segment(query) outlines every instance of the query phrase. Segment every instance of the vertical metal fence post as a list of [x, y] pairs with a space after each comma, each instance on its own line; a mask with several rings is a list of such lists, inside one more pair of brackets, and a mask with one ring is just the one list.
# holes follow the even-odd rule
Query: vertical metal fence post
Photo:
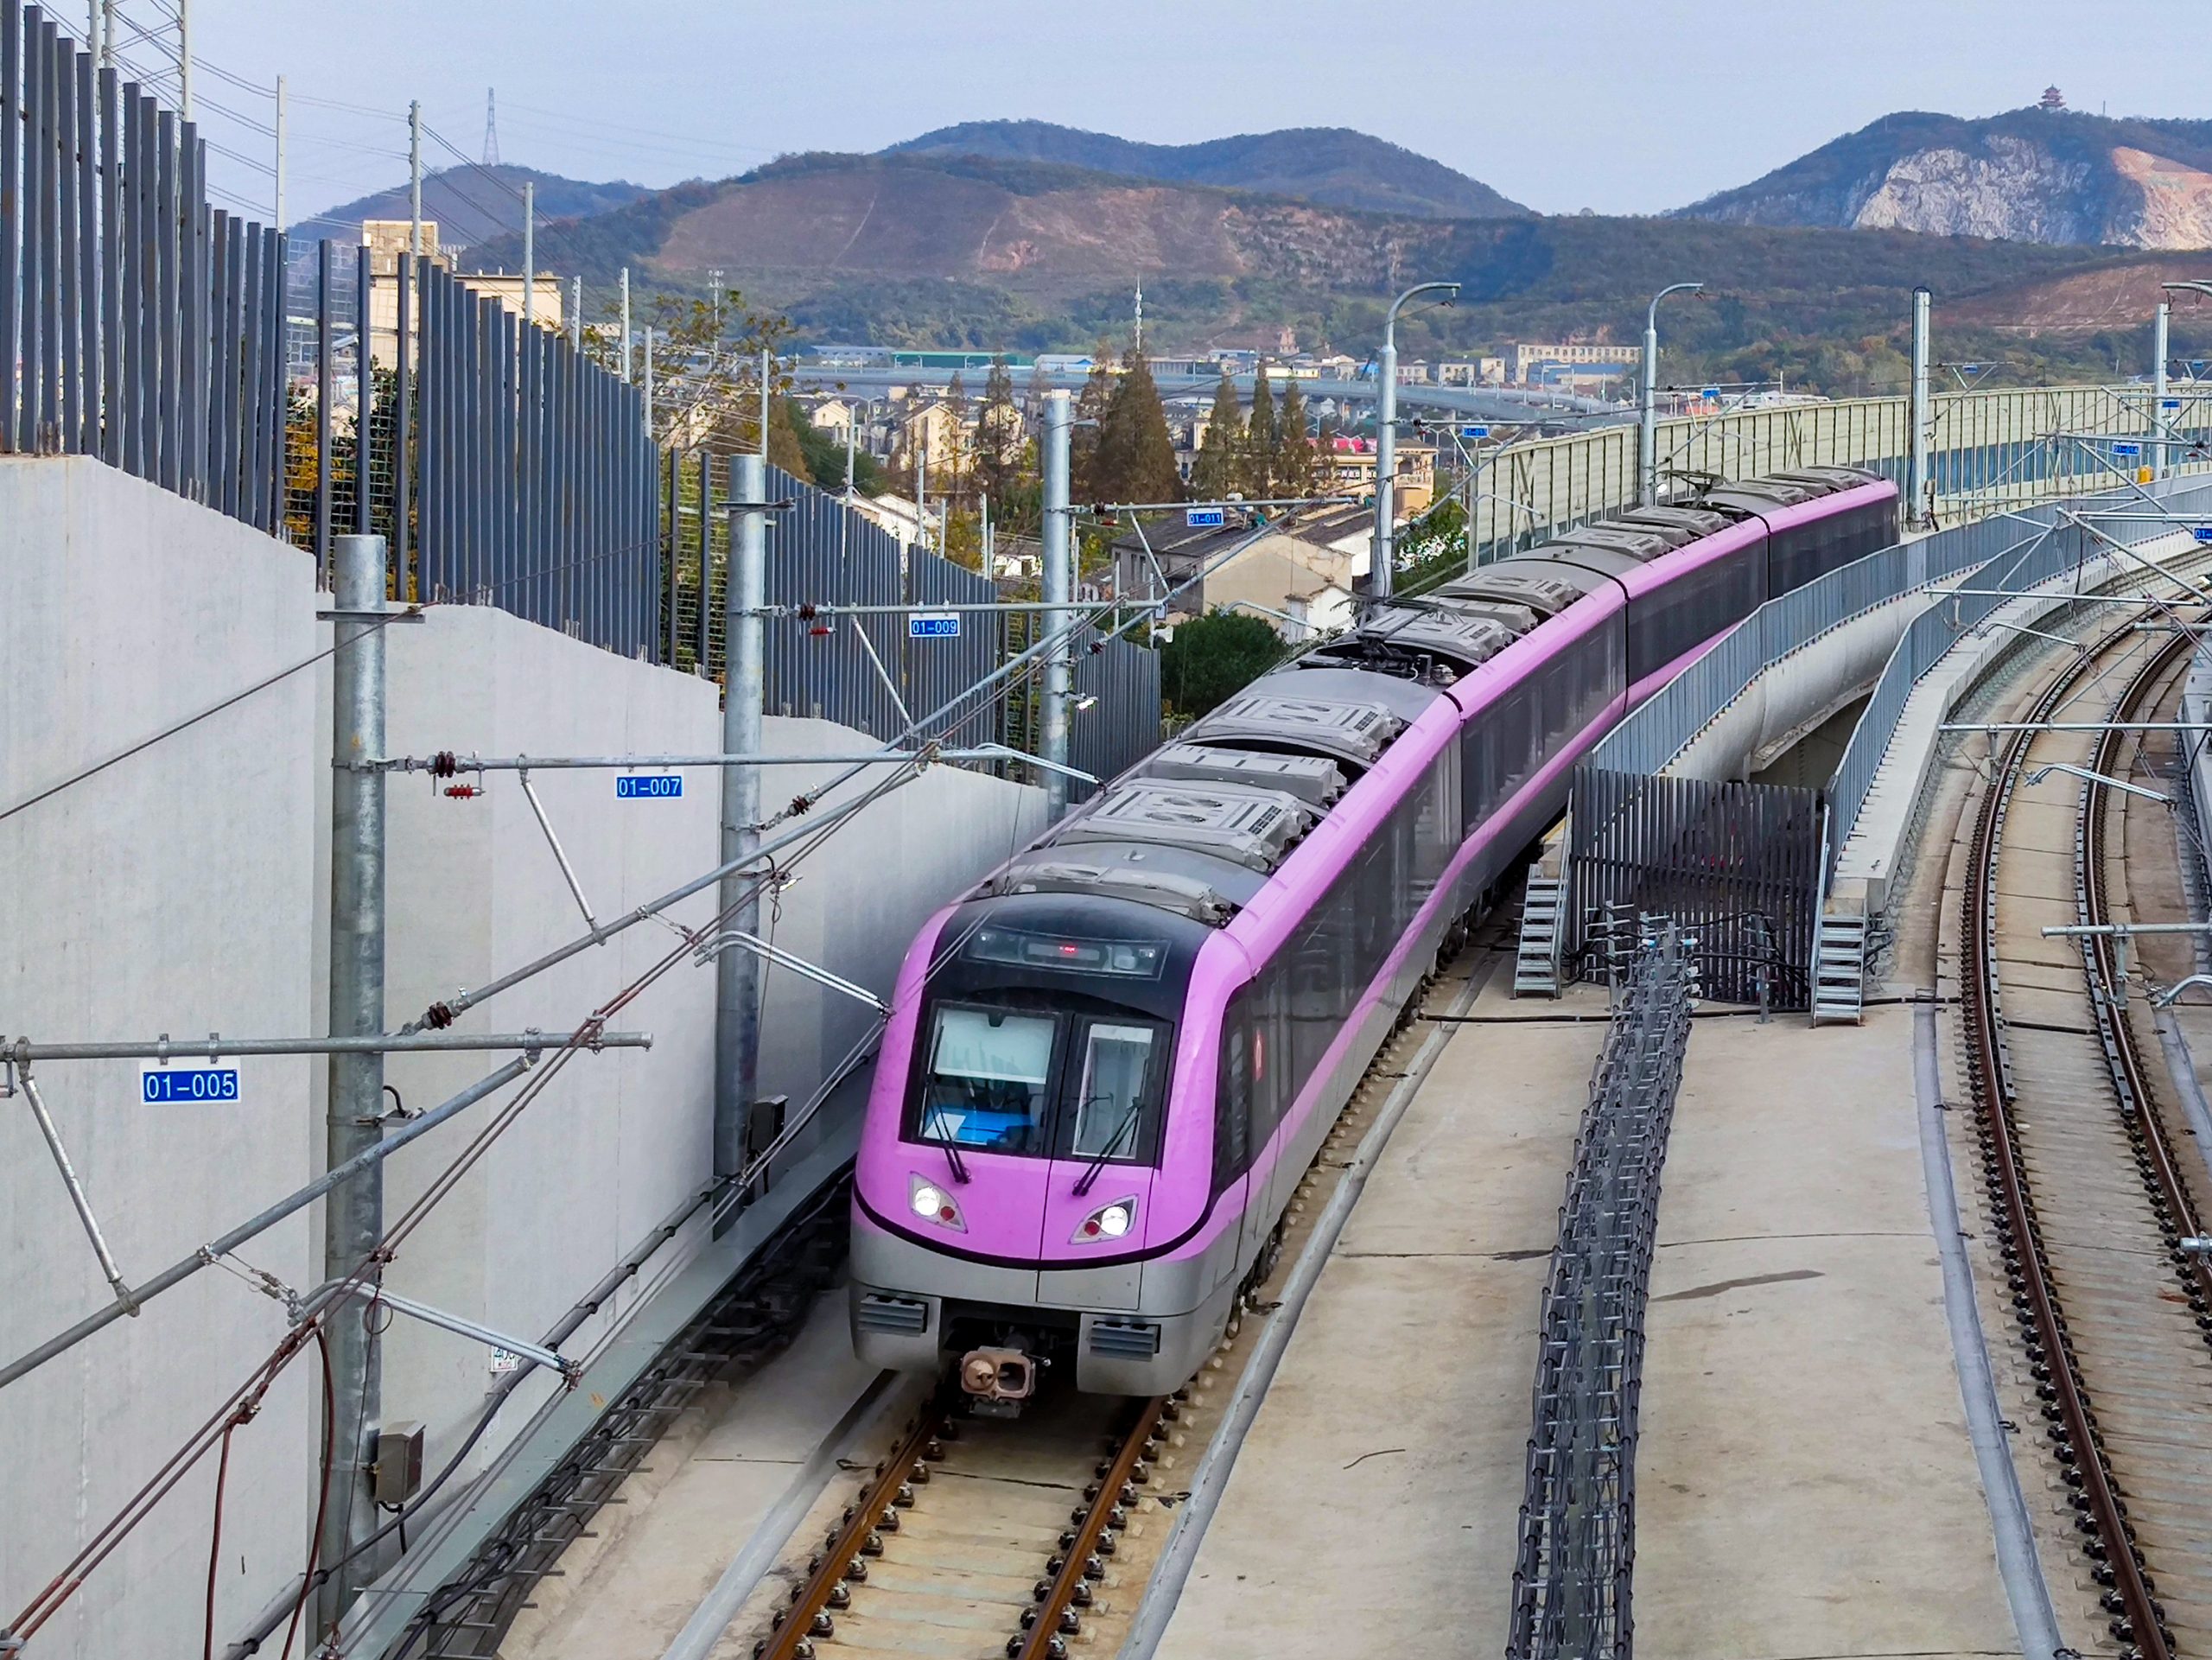
[[206, 500], [208, 326], [208, 289], [207, 277], [207, 212], [204, 200], [205, 151], [194, 128], [187, 122], [180, 125], [178, 231], [180, 245], [178, 328], [182, 340], [179, 355], [179, 487], [188, 500]]
[[1046, 393], [1042, 487], [1043, 600], [1049, 609], [1043, 614], [1043, 627], [1052, 642], [1044, 655], [1041, 757], [1049, 764], [1043, 780], [1048, 824], [1065, 815], [1068, 802], [1068, 758], [1071, 641], [1060, 637], [1071, 626], [1073, 525], [1070, 507], [1070, 396], [1065, 390]]
[[154, 272], [156, 289], [155, 326], [159, 340], [155, 381], [157, 418], [158, 467], [155, 476], [164, 489], [177, 492], [182, 481], [181, 341], [179, 311], [179, 269], [181, 208], [178, 169], [178, 122], [175, 113], [157, 109], [154, 123], [156, 151], [155, 172]]
[[93, 230], [89, 222], [80, 226], [79, 175], [75, 148], [77, 110], [74, 46], [64, 41], [57, 44], [54, 68], [56, 169], [56, 244], [60, 334], [58, 360], [60, 376], [60, 426], [54, 447], [64, 453], [81, 448], [85, 405], [82, 380], [85, 340], [81, 328], [79, 248]]
[[[385, 624], [356, 617], [334, 621], [330, 932], [329, 1021], [332, 1037], [372, 1037], [385, 1031], [385, 774], [347, 768], [345, 762], [385, 754], [386, 696]], [[370, 1576], [368, 1561], [345, 1561], [351, 1542], [375, 1528], [376, 1512], [367, 1476], [372, 1434], [381, 1413], [379, 1347], [366, 1301], [346, 1299], [327, 1324], [335, 1421], [320, 1556], [337, 1568], [318, 1597], [318, 1630], [334, 1624]], [[384, 1059], [378, 1053], [329, 1056], [325, 1167], [333, 1168], [375, 1147], [382, 1138]], [[344, 1279], [358, 1272], [383, 1237], [383, 1165], [374, 1161], [333, 1191], [326, 1202], [323, 1270], [326, 1280]], [[382, 538], [346, 535], [335, 543], [333, 606], [340, 612], [369, 613], [384, 607], [385, 551]]]
[[334, 247], [328, 238], [317, 241], [315, 334], [316, 373], [315, 441], [316, 444], [316, 474], [314, 500], [314, 548], [319, 586], [327, 586], [332, 577], [332, 539], [334, 487], [332, 423], [334, 385], [332, 309], [334, 271]]
[[21, 448], [18, 418], [18, 379], [21, 270], [18, 237], [27, 207], [20, 181], [23, 98], [22, 19], [19, 0], [0, 0], [0, 454], [14, 453]]
[[702, 450], [698, 456], [699, 513], [698, 560], [699, 565], [696, 652], [696, 672], [711, 679], [715, 673], [712, 662], [712, 551], [715, 506], [714, 458], [711, 451]]
[[25, 55], [26, 129], [22, 206], [25, 254], [22, 277], [24, 316], [21, 347], [27, 448], [41, 453], [51, 448], [56, 387], [54, 378], [54, 321], [51, 302], [54, 231], [52, 221], [52, 62], [54, 54], [54, 29], [35, 7], [27, 11]]
[[374, 374], [372, 340], [372, 293], [371, 250], [365, 243], [355, 251], [356, 412], [355, 437], [355, 494], [354, 531], [365, 537], [372, 529], [374, 453]]
[[[98, 72], [99, 175], [101, 235], [99, 252], [99, 333], [101, 353], [101, 455], [110, 466], [124, 466], [124, 426], [122, 416], [124, 392], [122, 258], [129, 233], [123, 223], [121, 178], [123, 161], [118, 79], [112, 68], [104, 67]], [[0, 355], [5, 355], [6, 329], [0, 326]], [[0, 164], [0, 180], [7, 177], [4, 164]]]
[[414, 378], [410, 332], [410, 302], [416, 277], [412, 258], [404, 251], [394, 258], [395, 340], [395, 393], [391, 547], [397, 598], [405, 601], [420, 596], [420, 588], [410, 588], [411, 525], [414, 479], [411, 448], [414, 439]]

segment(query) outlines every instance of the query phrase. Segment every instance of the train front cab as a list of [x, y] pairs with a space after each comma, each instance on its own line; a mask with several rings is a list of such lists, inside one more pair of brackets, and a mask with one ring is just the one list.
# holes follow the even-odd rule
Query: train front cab
[[894, 1108], [880, 1082], [856, 1169], [850, 1308], [855, 1351], [865, 1363], [906, 1371], [957, 1367], [963, 1388], [978, 1401], [1013, 1407], [1029, 1393], [1036, 1364], [1074, 1367], [1077, 1387], [1094, 1392], [1141, 1394], [1174, 1386], [1195, 1371], [1218, 1331], [1207, 1320], [1235, 1291], [1207, 1283], [1159, 1297], [1165, 1282], [1205, 1277], [1190, 1263], [1154, 1262], [1169, 1186], [1161, 1172], [1189, 1139], [1169, 1113], [1183, 993], [1197, 948], [1211, 930], [1161, 911], [1074, 895], [978, 900], [955, 912], [940, 932], [936, 965], [909, 1032]]

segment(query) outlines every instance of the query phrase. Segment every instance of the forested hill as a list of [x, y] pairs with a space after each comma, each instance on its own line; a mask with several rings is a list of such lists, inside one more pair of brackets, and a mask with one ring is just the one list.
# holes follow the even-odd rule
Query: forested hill
[[1476, 179], [1398, 145], [1345, 128], [1305, 128], [1236, 136], [1182, 145], [1145, 143], [1044, 122], [1001, 120], [964, 123], [936, 130], [890, 147], [883, 154], [931, 154], [1048, 162], [1134, 177], [1253, 191], [1340, 207], [1428, 218], [1477, 218], [1522, 214], [1530, 211]]

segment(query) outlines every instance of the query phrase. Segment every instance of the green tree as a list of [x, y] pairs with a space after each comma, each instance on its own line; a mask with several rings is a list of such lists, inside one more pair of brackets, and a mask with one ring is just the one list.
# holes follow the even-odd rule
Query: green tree
[[1281, 661], [1286, 649], [1284, 641], [1268, 623], [1250, 614], [1226, 610], [1217, 610], [1179, 625], [1161, 651], [1161, 684], [1164, 699], [1177, 714], [1194, 718], [1206, 714]]
[[1275, 408], [1265, 366], [1258, 371], [1250, 416], [1246, 428], [1242, 460], [1243, 492], [1249, 499], [1265, 499], [1275, 494], [1276, 474], [1280, 459], [1280, 438]]
[[1178, 500], [1183, 492], [1159, 391], [1146, 362], [1132, 349], [1124, 359], [1123, 371], [1110, 392], [1092, 455], [1090, 499], [1097, 500], [1156, 502]]
[[1070, 471], [1071, 494], [1077, 500], [1096, 501], [1106, 499], [1098, 486], [1095, 463], [1102, 426], [1115, 390], [1109, 349], [1102, 342], [1095, 350], [1092, 367], [1074, 404], [1072, 417], [1075, 424], [1070, 435]]
[[1194, 492], [1200, 499], [1218, 500], [1238, 488], [1244, 427], [1243, 410], [1232, 378], [1224, 372], [1217, 384], [1205, 430], [1193, 468], [1192, 482]]
[[995, 499], [1003, 494], [1020, 456], [1022, 427], [1021, 417], [1006, 360], [1002, 355], [994, 359], [985, 386], [978, 420], [976, 449], [976, 483], [982, 492]]
[[1313, 444], [1308, 431], [1306, 410], [1294, 379], [1287, 385], [1277, 418], [1278, 458], [1272, 480], [1277, 493], [1289, 498], [1312, 494], [1315, 472]]

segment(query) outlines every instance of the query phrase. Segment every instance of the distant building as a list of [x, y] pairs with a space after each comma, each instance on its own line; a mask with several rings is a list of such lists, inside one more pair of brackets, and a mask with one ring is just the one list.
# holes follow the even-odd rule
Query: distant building
[[1171, 521], [1147, 527], [1141, 540], [1134, 531], [1115, 541], [1108, 596], [1140, 605], [1155, 602], [1166, 591], [1191, 585], [1167, 605], [1163, 627], [1223, 607], [1245, 609], [1294, 642], [1344, 627], [1352, 620], [1353, 596], [1368, 571], [1371, 513], [1355, 505], [1279, 521], [1216, 569], [1206, 568], [1252, 536], [1252, 523], [1194, 528]]
[[1395, 378], [1399, 385], [1428, 385], [1431, 378], [1429, 365], [1423, 359], [1411, 362], [1400, 362], [1396, 366]]
[[1434, 367], [1435, 382], [1440, 385], [1478, 386], [1503, 385], [1506, 378], [1506, 362], [1503, 357], [1484, 356], [1471, 360], [1440, 362]]
[[[1372, 495], [1378, 462], [1372, 439], [1340, 436], [1316, 453], [1316, 486], [1332, 493]], [[1434, 446], [1401, 442], [1394, 449], [1395, 479], [1393, 500], [1400, 511], [1409, 515], [1426, 511], [1435, 495]]]
[[1545, 366], [1636, 365], [1641, 357], [1639, 347], [1570, 341], [1554, 343], [1512, 343], [1506, 347], [1506, 372], [1510, 383], [1522, 385], [1541, 381], [1541, 369]]
[[[410, 252], [415, 222], [408, 219], [368, 219], [362, 226], [362, 245], [368, 249], [370, 264], [370, 327], [372, 361], [380, 367], [395, 366], [397, 354], [397, 275], [401, 257]], [[524, 279], [521, 274], [459, 272], [459, 281], [471, 291], [496, 300], [518, 318], [522, 315]], [[566, 282], [554, 272], [536, 273], [534, 320], [539, 327], [558, 333], [566, 328]], [[426, 219], [420, 225], [423, 258], [440, 269], [453, 270], [452, 255], [442, 250], [438, 222]], [[410, 298], [410, 333], [420, 331], [419, 288]]]
[[842, 436], [854, 423], [856, 413], [853, 404], [842, 398], [831, 398], [821, 400], [809, 411], [808, 419], [816, 429]]
[[917, 535], [918, 521], [930, 547], [942, 544], [943, 518], [941, 510], [931, 509], [918, 516], [913, 499], [888, 493], [872, 497], [855, 495], [851, 504], [855, 512], [893, 534], [903, 546], [912, 547], [923, 538]]

